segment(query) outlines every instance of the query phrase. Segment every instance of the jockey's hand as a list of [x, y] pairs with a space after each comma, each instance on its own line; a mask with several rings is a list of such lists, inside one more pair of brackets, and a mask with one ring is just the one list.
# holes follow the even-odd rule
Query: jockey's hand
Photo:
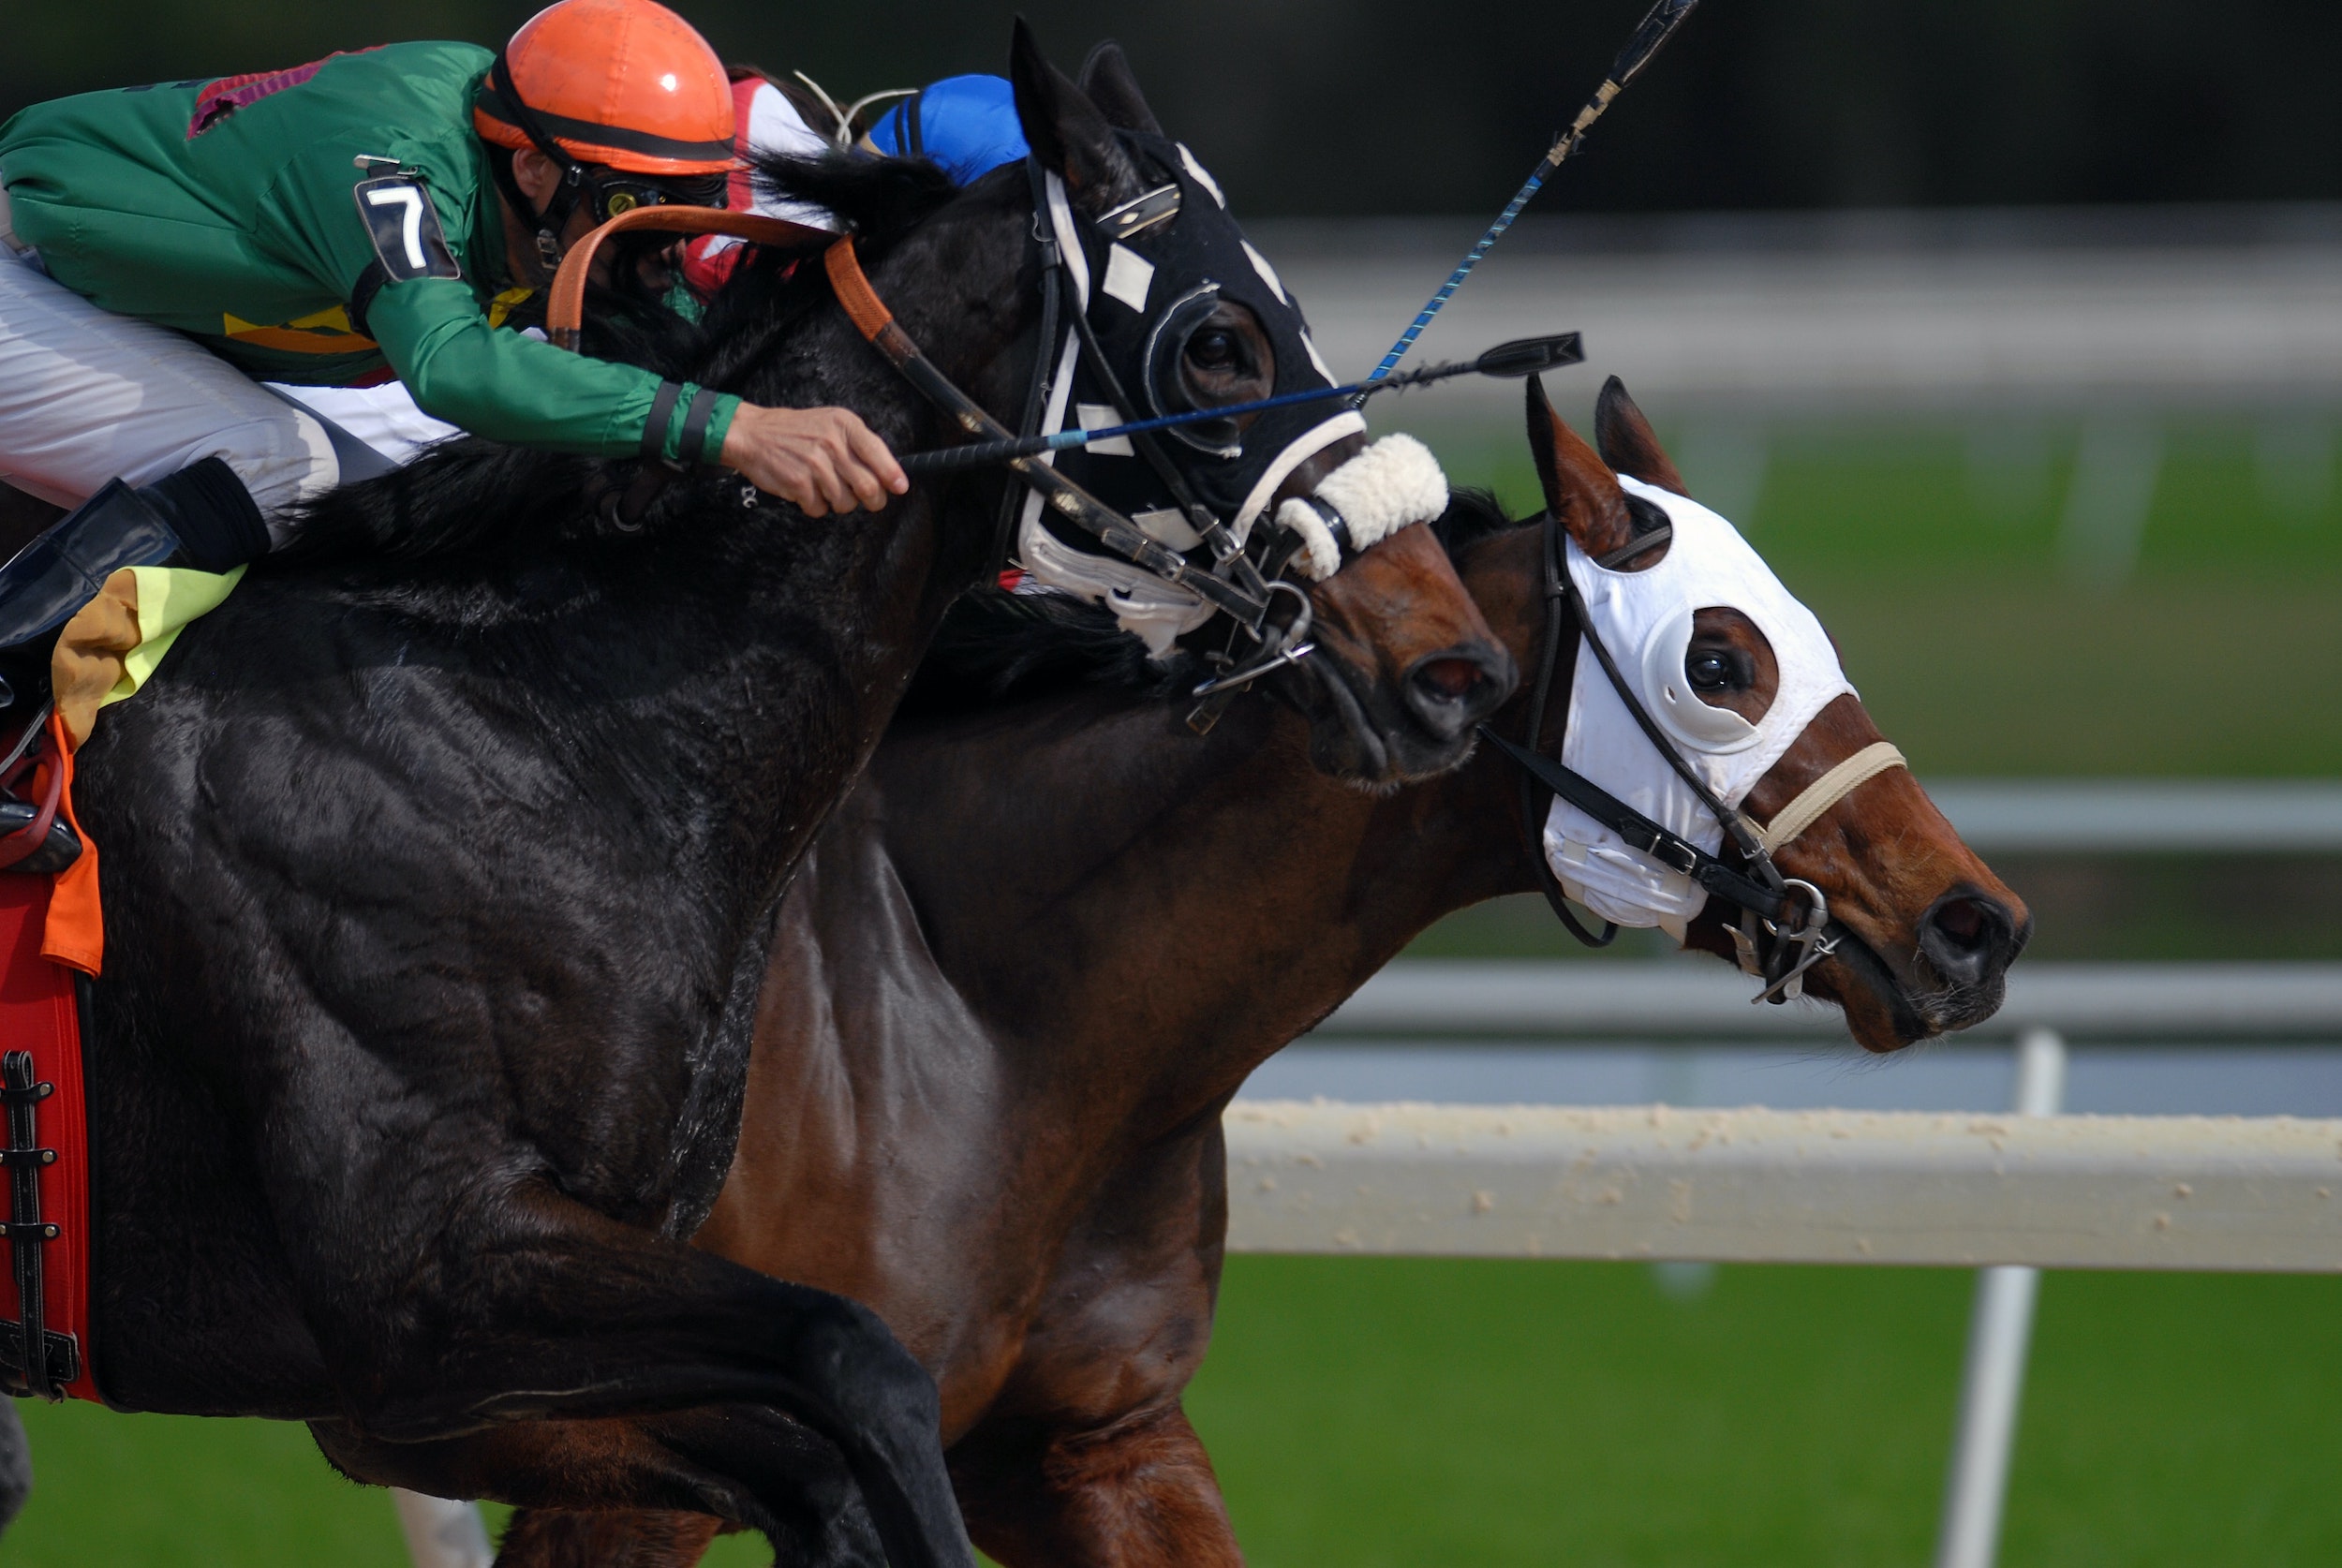
[[908, 480], [883, 442], [852, 411], [833, 407], [800, 409], [767, 407], [743, 403], [729, 427], [719, 460], [761, 489], [792, 502], [810, 517], [863, 510], [875, 511], [909, 490]]

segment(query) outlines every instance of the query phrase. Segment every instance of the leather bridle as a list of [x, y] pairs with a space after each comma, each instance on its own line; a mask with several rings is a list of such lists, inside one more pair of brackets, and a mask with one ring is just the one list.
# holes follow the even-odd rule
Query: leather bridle
[[[1550, 510], [1540, 518], [1540, 555], [1544, 613], [1539, 660], [1523, 742], [1516, 745], [1483, 724], [1478, 732], [1521, 767], [1522, 820], [1542, 893], [1567, 930], [1588, 947], [1603, 947], [1614, 940], [1619, 927], [1608, 921], [1598, 937], [1579, 919], [1543, 851], [1543, 824], [1550, 800], [1557, 794], [1642, 852], [1742, 911], [1739, 923], [1728, 926], [1740, 969], [1764, 983], [1754, 1001], [1782, 1003], [1802, 995], [1804, 973], [1835, 951], [1846, 932], [1831, 919], [1825, 896], [1813, 883], [1783, 874], [1772, 857], [1864, 781], [1905, 762], [1898, 750], [1884, 741], [1864, 747], [1816, 778], [1764, 827], [1719, 798], [1665, 734], [1618, 669], [1566, 568], [1564, 529]], [[1538, 750], [1542, 727], [1565, 653], [1573, 682], [1580, 641], [1591, 650], [1620, 700], [1652, 745], [1720, 825], [1744, 865], [1736, 866], [1655, 822], [1593, 781]], [[1595, 560], [1613, 570], [1669, 541], [1673, 530], [1663, 523]]]
[[[1062, 296], [1070, 288], [1055, 235], [1046, 233], [1043, 171], [1029, 161], [1037, 201], [1033, 241], [1040, 252], [1042, 277], [1041, 333], [1019, 431], [1011, 432], [941, 372], [896, 320], [862, 270], [852, 238], [773, 218], [713, 209], [645, 206], [598, 226], [566, 253], [548, 300], [547, 334], [560, 348], [578, 348], [589, 269], [601, 244], [616, 234], [640, 230], [731, 235], [763, 244], [805, 249], [823, 244], [824, 268], [842, 310], [866, 340], [941, 413], [962, 441], [999, 441], [1036, 431], [1048, 403], [1060, 319], [1070, 314], [1075, 340], [1126, 420], [1139, 417], [1077, 303], [1067, 313]], [[1230, 617], [1262, 650], [1249, 660], [1222, 659], [1222, 672], [1197, 693], [1215, 700], [1307, 655], [1310, 619], [1306, 593], [1275, 579], [1302, 544], [1298, 536], [1269, 523], [1262, 562], [1255, 564], [1221, 522], [1193, 501], [1175, 464], [1146, 436], [1133, 440], [1182, 503], [1216, 559], [1208, 570], [1153, 539], [1134, 521], [1035, 455], [1001, 458], [1015, 481], [1004, 498], [993, 551], [996, 565], [1008, 559], [1019, 501], [1030, 489], [1053, 511], [1093, 538], [1104, 551], [1196, 595]], [[645, 474], [623, 498], [607, 498], [622, 523], [635, 520], [672, 469], [656, 459], [666, 436], [664, 421], [655, 418], [645, 441]], [[1301, 606], [1282, 627], [1268, 614], [1280, 598], [1292, 598]], [[1099, 220], [1119, 233], [1131, 232], [1132, 214], [1121, 208]]]
[[[1019, 481], [1041, 495], [1045, 504], [1095, 538], [1104, 548], [1169, 582], [1193, 591], [1250, 628], [1257, 629], [1265, 619], [1270, 597], [1197, 569], [1183, 556], [1151, 539], [1134, 523], [1047, 464], [1031, 457], [1011, 457], [1003, 463]], [[839, 303], [857, 330], [912, 385], [940, 409], [964, 440], [1009, 439], [1012, 434], [940, 370], [895, 319], [862, 271], [852, 236], [841, 236], [824, 251], [824, 265]]]
[[[1047, 174], [1029, 158], [1043, 302], [1038, 346], [1017, 431], [1009, 431], [926, 357], [869, 283], [852, 239], [792, 222], [710, 208], [648, 205], [605, 222], [568, 249], [549, 296], [544, 328], [558, 347], [576, 348], [592, 258], [608, 236], [642, 229], [731, 236], [802, 251], [823, 244], [823, 263], [848, 320], [943, 416], [962, 441], [1005, 440], [1041, 431], [1057, 376], [1089, 364], [1124, 422], [1143, 416], [1089, 322], [1049, 221]], [[1037, 491], [1045, 506], [1095, 540], [1103, 551], [1208, 601], [1257, 646], [1251, 656], [1206, 656], [1217, 672], [1193, 693], [1204, 701], [1189, 722], [1208, 729], [1229, 700], [1258, 679], [1310, 656], [1310, 596], [1281, 576], [1306, 541], [1269, 516], [1255, 533], [1263, 543], [1258, 561], [1202, 503], [1155, 437], [1134, 435], [1131, 443], [1174, 496], [1213, 559], [1208, 568], [1157, 541], [1130, 518], [1038, 456], [1001, 456], [1011, 478], [992, 542], [996, 571], [1008, 562], [1025, 494]], [[644, 471], [623, 496], [604, 496], [604, 508], [621, 526], [634, 525], [675, 466], [660, 459], [668, 424], [656, 410], [644, 441]], [[1096, 220], [1100, 233], [1117, 240], [1178, 213], [1178, 186], [1150, 191]], [[1346, 524], [1322, 501], [1313, 502], [1346, 558], [1354, 553]], [[1291, 599], [1297, 610], [1280, 624], [1268, 614], [1279, 599]], [[705, 417], [664, 400], [668, 417]]]

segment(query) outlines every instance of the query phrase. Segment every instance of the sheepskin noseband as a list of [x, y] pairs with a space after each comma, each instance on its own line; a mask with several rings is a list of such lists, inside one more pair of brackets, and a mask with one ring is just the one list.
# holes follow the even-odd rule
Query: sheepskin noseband
[[1445, 510], [1449, 496], [1447, 482], [1436, 459], [1421, 442], [1402, 433], [1380, 439], [1332, 471], [1309, 498], [1291, 497], [1281, 503], [1275, 521], [1299, 535], [1304, 544], [1295, 562], [1310, 580], [1324, 581], [1340, 570], [1343, 555], [1341, 530], [1353, 553], [1362, 552], [1405, 526], [1436, 519]]

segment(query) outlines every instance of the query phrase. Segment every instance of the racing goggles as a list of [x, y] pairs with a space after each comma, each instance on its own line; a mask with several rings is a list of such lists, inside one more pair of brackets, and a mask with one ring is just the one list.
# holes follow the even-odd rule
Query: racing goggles
[[596, 225], [641, 207], [674, 205], [722, 209], [727, 203], [729, 175], [721, 173], [653, 177], [613, 170], [593, 170], [587, 176], [587, 200]]

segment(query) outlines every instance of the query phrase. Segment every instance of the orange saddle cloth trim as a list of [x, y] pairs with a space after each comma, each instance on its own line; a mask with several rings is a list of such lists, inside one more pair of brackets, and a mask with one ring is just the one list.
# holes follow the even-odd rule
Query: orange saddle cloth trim
[[82, 839], [82, 851], [72, 865], [53, 877], [53, 890], [47, 905], [39, 951], [43, 958], [96, 978], [101, 971], [104, 948], [104, 930], [98, 881], [98, 849], [81, 825], [75, 811], [73, 753], [63, 717], [52, 712], [49, 723], [47, 764], [64, 769], [59, 812]]

